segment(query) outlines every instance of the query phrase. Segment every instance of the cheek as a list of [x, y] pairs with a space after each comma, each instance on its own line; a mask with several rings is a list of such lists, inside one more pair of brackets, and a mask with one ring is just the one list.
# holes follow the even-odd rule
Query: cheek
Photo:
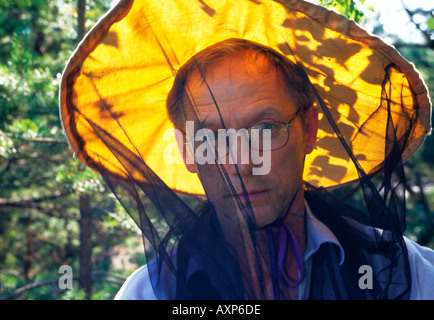
[[198, 166], [198, 174], [206, 195], [207, 199], [217, 208], [223, 206], [227, 210], [229, 200], [227, 195], [230, 193], [229, 189], [224, 180], [218, 169], [217, 165], [211, 164], [207, 164]]
[[304, 146], [301, 143], [297, 146], [288, 145], [280, 150], [276, 150], [271, 159], [270, 182], [273, 183], [273, 188], [279, 197], [290, 197], [299, 187], [303, 180], [304, 156]]
[[210, 194], [211, 196], [214, 194], [218, 193], [221, 187], [219, 182], [220, 178], [216, 169], [214, 165], [213, 166], [209, 165], [202, 165], [197, 167], [198, 169], [198, 175], [201, 182], [206, 192]]
[[271, 167], [270, 171], [274, 176], [279, 177], [283, 179], [299, 177], [303, 175], [304, 160], [305, 156], [304, 151], [304, 143], [290, 144], [279, 150], [273, 151], [271, 158]]

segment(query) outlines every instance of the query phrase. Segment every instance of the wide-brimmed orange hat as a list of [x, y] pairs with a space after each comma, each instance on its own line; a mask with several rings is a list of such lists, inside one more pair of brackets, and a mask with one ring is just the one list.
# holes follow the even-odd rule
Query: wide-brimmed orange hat
[[[120, 153], [141, 161], [173, 190], [193, 194], [204, 194], [199, 178], [187, 170], [182, 162], [169, 165], [163, 159], [166, 150], [177, 150], [174, 136], [164, 136], [173, 126], [168, 117], [166, 109], [166, 98], [174, 82], [176, 71], [193, 55], [213, 44], [229, 38], [239, 38], [253, 41], [276, 50], [302, 65], [337, 126], [333, 128], [321, 108], [317, 146], [307, 157], [303, 179], [314, 186], [333, 187], [356, 180], [359, 176], [354, 161], [368, 174], [381, 171], [384, 160], [387, 156], [386, 136], [392, 122], [404, 161], [418, 148], [431, 127], [431, 104], [426, 87], [419, 73], [396, 50], [343, 16], [305, 1], [239, 0], [191, 0], [141, 1], [126, 0], [120, 2], [95, 25], [78, 47], [69, 61], [63, 75], [60, 93], [61, 117], [65, 132], [77, 157], [88, 166], [114, 178], [143, 181], [142, 171], [126, 168], [119, 157]], [[107, 144], [108, 140], [115, 141], [124, 148], [116, 152]], [[345, 144], [337, 138], [336, 130], [343, 136]], [[347, 146], [355, 159], [350, 159]]]

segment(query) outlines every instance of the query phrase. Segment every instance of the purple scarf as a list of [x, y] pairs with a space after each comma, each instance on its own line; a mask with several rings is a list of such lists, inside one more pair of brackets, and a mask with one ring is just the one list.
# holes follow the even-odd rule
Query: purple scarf
[[[273, 286], [273, 295], [275, 300], [280, 300], [279, 281], [287, 288], [295, 288], [303, 281], [305, 274], [304, 259], [302, 249], [290, 227], [285, 224], [282, 218], [267, 226], [266, 231], [268, 246], [270, 261], [272, 282]], [[289, 247], [299, 268], [299, 280], [290, 277], [285, 267], [288, 248]]]

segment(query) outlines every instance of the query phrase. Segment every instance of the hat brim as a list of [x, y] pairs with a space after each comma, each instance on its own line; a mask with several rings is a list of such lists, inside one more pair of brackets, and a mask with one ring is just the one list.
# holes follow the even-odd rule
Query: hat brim
[[[69, 61], [63, 74], [60, 92], [60, 112], [64, 130], [77, 157], [88, 166], [113, 178], [146, 182], [157, 177], [174, 190], [190, 194], [204, 194], [199, 178], [187, 170], [178, 151], [174, 136], [166, 135], [173, 127], [166, 112], [166, 98], [173, 84], [176, 70], [192, 56], [210, 45], [229, 38], [247, 39], [272, 48], [301, 63], [334, 120], [338, 129], [355, 158], [351, 158], [321, 109], [317, 144], [313, 152], [306, 157], [304, 179], [313, 186], [333, 187], [356, 180], [359, 176], [354, 159], [367, 174], [379, 172], [387, 155], [386, 140], [388, 125], [393, 120], [397, 141], [402, 143], [402, 159], [407, 159], [420, 145], [431, 127], [431, 103], [423, 80], [412, 64], [405, 60], [396, 50], [343, 16], [305, 1], [198, 0], [142, 1], [125, 0], [119, 3], [96, 24], [80, 44]], [[175, 163], [167, 164], [167, 156]]]

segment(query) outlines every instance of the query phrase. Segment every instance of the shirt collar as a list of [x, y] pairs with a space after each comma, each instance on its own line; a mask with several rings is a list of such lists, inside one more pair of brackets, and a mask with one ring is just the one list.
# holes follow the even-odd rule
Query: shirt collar
[[320, 246], [326, 243], [330, 243], [336, 246], [339, 250], [339, 266], [343, 263], [345, 258], [344, 251], [340, 243], [336, 237], [332, 232], [325, 224], [315, 217], [310, 208], [306, 200], [305, 202], [306, 214], [307, 245], [307, 247], [304, 256], [304, 260], [306, 261], [311, 258], [314, 253], [320, 248]]

